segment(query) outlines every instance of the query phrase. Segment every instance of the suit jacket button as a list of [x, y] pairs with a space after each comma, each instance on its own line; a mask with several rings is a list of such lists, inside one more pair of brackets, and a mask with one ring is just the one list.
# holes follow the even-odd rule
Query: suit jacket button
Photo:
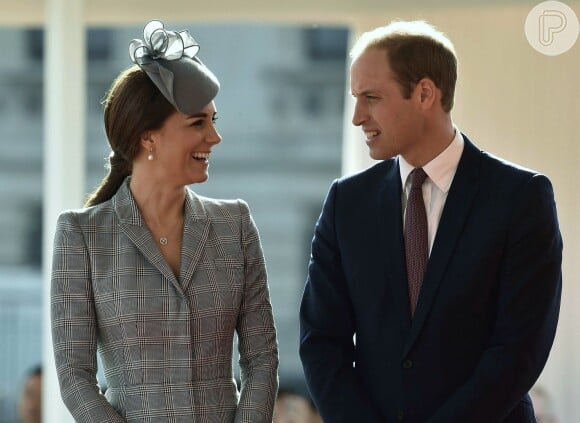
[[408, 359], [403, 362], [403, 368], [405, 369], [409, 369], [413, 367], [413, 361], [409, 359]]
[[399, 421], [403, 421], [404, 417], [404, 412], [402, 410], [398, 410], [395, 414], [396, 420]]

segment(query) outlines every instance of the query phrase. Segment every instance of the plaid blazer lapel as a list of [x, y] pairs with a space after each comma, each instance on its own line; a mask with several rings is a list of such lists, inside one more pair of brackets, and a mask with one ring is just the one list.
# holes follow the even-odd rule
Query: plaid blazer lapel
[[165, 277], [170, 280], [177, 290], [182, 292], [180, 285], [156, 244], [143, 220], [129, 188], [129, 178], [127, 178], [115, 195], [113, 199], [113, 205], [119, 220], [119, 226], [121, 229], [140, 251], [161, 273]]
[[183, 291], [187, 291], [189, 284], [193, 278], [193, 275], [197, 265], [202, 256], [203, 252], [209, 233], [210, 224], [201, 200], [191, 190], [187, 189], [185, 205], [184, 228], [182, 246], [180, 276]]

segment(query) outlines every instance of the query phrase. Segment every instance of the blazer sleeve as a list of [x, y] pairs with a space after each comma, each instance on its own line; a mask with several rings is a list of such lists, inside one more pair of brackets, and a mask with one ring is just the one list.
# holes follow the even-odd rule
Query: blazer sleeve
[[300, 308], [300, 355], [309, 391], [324, 421], [335, 423], [362, 421], [370, 423], [383, 421], [358, 377], [353, 366], [355, 359], [355, 347], [353, 339], [355, 332], [355, 320], [341, 258], [341, 252], [337, 240], [335, 223], [338, 183], [336, 180], [331, 187], [324, 204], [322, 212], [316, 224], [312, 246], [309, 270]]
[[51, 282], [51, 325], [54, 354], [62, 398], [65, 404], [77, 422], [124, 422], [123, 418], [119, 415], [100, 392], [96, 379], [97, 365], [97, 327], [92, 290], [89, 253], [85, 244], [83, 234], [76, 220], [74, 212], [66, 212], [59, 217], [55, 236]]
[[433, 423], [445, 423], [451, 421], [468, 421], [474, 423], [496, 421], [503, 421], [518, 404], [538, 378], [547, 360], [555, 335], [559, 312], [561, 293], [561, 277], [562, 241], [559, 229], [552, 187], [548, 179], [541, 175], [534, 175], [519, 194], [520, 198], [511, 216], [508, 238], [499, 281], [495, 323], [486, 349], [473, 373], [463, 386], [450, 397], [428, 422]]
[[236, 423], [263, 423], [272, 421], [274, 403], [278, 386], [278, 352], [275, 328], [267, 281], [265, 262], [257, 229], [249, 211], [247, 204], [240, 200], [238, 204], [241, 210], [241, 240], [244, 259], [244, 275], [245, 281], [244, 292], [241, 307], [236, 326], [240, 358], [241, 380], [241, 387], [240, 398], [235, 418]]

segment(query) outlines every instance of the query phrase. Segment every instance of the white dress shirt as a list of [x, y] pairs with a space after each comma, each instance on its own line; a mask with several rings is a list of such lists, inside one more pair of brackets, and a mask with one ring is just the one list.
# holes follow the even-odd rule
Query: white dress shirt
[[[449, 146], [436, 157], [422, 167], [428, 177], [425, 181], [422, 187], [422, 192], [427, 214], [429, 253], [431, 252], [432, 247], [446, 199], [463, 151], [464, 145], [464, 141], [459, 130], [455, 126], [455, 134], [453, 139]], [[411, 183], [410, 173], [413, 171], [414, 167], [407, 162], [402, 156], [399, 156], [400, 175], [403, 188], [402, 198], [403, 220], [406, 210], [406, 205]]]

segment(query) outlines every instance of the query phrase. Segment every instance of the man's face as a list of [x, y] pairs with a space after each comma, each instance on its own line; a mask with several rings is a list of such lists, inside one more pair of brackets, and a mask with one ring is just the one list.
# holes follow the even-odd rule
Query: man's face
[[385, 50], [376, 48], [369, 48], [355, 59], [351, 67], [351, 92], [355, 99], [355, 108], [352, 121], [355, 126], [360, 126], [364, 132], [370, 155], [373, 159], [382, 160], [390, 158], [400, 154], [412, 158], [421, 148], [421, 142], [420, 131], [422, 123], [422, 117], [417, 101], [417, 92], [413, 91], [409, 99], [403, 98], [400, 86], [395, 79], [387, 60]]

